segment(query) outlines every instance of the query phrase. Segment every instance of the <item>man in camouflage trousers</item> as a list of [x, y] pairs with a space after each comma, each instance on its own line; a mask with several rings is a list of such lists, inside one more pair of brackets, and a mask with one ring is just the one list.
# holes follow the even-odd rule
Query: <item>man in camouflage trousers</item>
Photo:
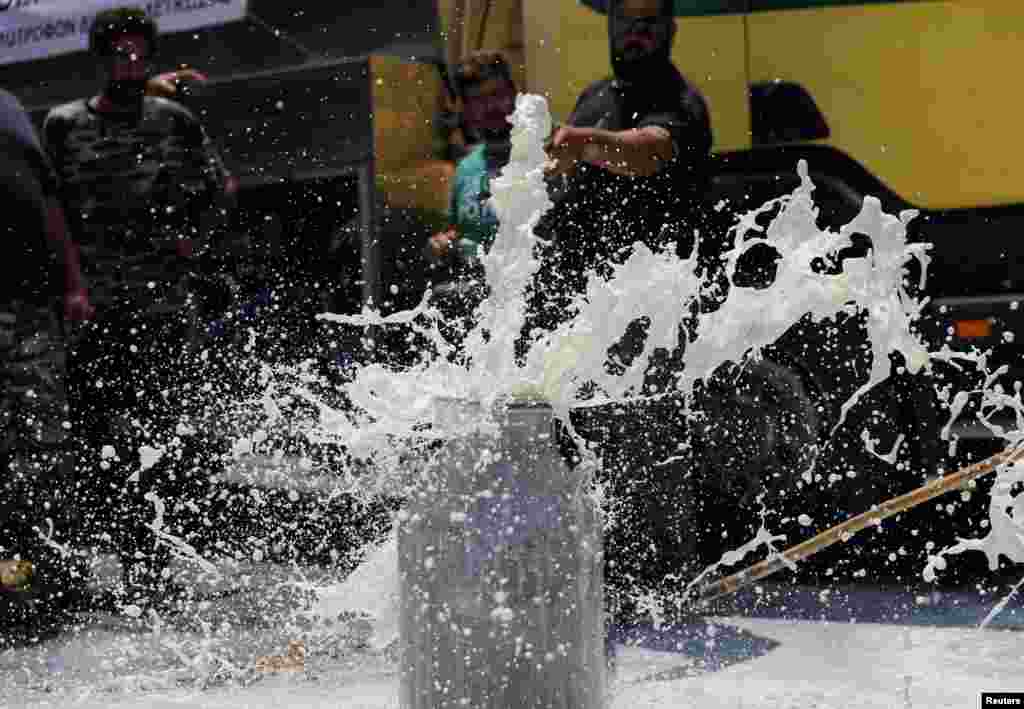
[[196, 418], [216, 393], [203, 386], [208, 364], [199, 351], [200, 311], [195, 284], [215, 280], [225, 267], [211, 241], [222, 229], [233, 182], [201, 124], [187, 108], [168, 98], [146, 95], [149, 64], [157, 43], [157, 27], [140, 8], [122, 8], [99, 13], [90, 34], [90, 50], [104, 62], [109, 79], [101, 95], [55, 107], [44, 122], [44, 139], [60, 180], [61, 197], [82, 250], [82, 264], [98, 311], [94, 320], [73, 335], [68, 348], [72, 420], [78, 443], [78, 495], [83, 508], [81, 527], [87, 538], [109, 545], [121, 556], [127, 600], [142, 605], [168, 598], [167, 565], [174, 550], [187, 553], [181, 519], [202, 519], [195, 503], [206, 495], [210, 471], [219, 458], [217, 445]]
[[0, 90], [0, 204], [4, 204], [4, 220], [0, 222], [7, 272], [0, 289], [0, 523], [0, 627], [11, 627], [41, 612], [51, 620], [75, 605], [74, 601], [84, 587], [84, 561], [68, 546], [71, 540], [70, 469], [65, 447], [67, 414], [65, 391], [65, 353], [59, 304], [63, 298], [63, 316], [67, 321], [86, 320], [92, 312], [79, 267], [77, 248], [68, 235], [62, 209], [56, 199], [56, 180], [26, 112], [12, 95]]

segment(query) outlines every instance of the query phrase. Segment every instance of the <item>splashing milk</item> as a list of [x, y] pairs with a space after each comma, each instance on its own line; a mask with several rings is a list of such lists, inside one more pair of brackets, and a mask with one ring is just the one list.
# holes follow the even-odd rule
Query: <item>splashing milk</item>
[[[452, 363], [446, 355], [450, 349], [434, 324], [442, 316], [431, 307], [429, 292], [417, 308], [383, 317], [369, 308], [354, 316], [327, 314], [323, 320], [359, 326], [411, 326], [427, 339], [440, 355], [401, 372], [377, 363], [358, 368], [346, 391], [355, 413], [336, 410], [301, 385], [294, 393], [319, 407], [320, 419], [307, 436], [340, 443], [354, 459], [372, 462], [372, 475], [362, 469], [358, 485], [364, 489], [400, 491], [422, 461], [421, 444], [460, 435], [450, 424], [435, 419], [436, 402], [443, 398], [481, 402], [484, 409], [518, 398], [547, 400], [564, 421], [573, 407], [643, 398], [642, 378], [655, 349], [674, 347], [681, 318], [703, 297], [695, 253], [685, 260], [638, 245], [607, 280], [591, 273], [584, 292], [575, 302], [576, 316], [533, 343], [522, 362], [516, 361], [514, 344], [525, 320], [524, 291], [537, 269], [533, 228], [550, 204], [542, 171], [547, 158], [542, 146], [553, 126], [545, 100], [539, 96], [519, 95], [513, 117], [511, 161], [492, 185], [493, 201], [501, 226], [491, 250], [483, 258], [489, 294], [479, 308], [477, 323], [466, 338], [467, 364]], [[867, 381], [842, 408], [843, 417], [869, 389], [889, 376], [889, 353], [900, 352], [912, 373], [939, 361], [986, 369], [985, 355], [928, 351], [910, 327], [927, 302], [910, 296], [903, 284], [907, 265], [916, 258], [921, 264], [923, 290], [928, 244], [907, 244], [907, 226], [915, 213], [885, 214], [878, 199], [866, 198], [858, 216], [837, 231], [818, 229], [807, 165], [800, 163], [798, 189], [738, 218], [732, 248], [725, 256], [728, 296], [717, 310], [698, 316], [695, 340], [687, 345], [677, 387], [685, 395], [724, 363], [751, 360], [809, 313], [817, 321], [842, 312], [865, 312], [873, 364]], [[965, 540], [931, 557], [924, 577], [931, 578], [945, 566], [945, 555], [971, 550], [984, 551], [994, 567], [999, 555], [1024, 561], [1023, 503], [1009, 491], [1024, 478], [1024, 465], [1001, 469], [990, 506], [991, 530], [983, 540]], [[1014, 447], [1024, 444], [1024, 408], [1019, 387], [1010, 395], [998, 387], [998, 370], [976, 391], [949, 396], [951, 425], [972, 395], [983, 398], [980, 420]], [[331, 616], [348, 601], [364, 598], [367, 583], [397, 584], [387, 545], [363, 569], [329, 596]], [[733, 280], [741, 255], [763, 243], [779, 252], [776, 277], [768, 288], [737, 287]], [[643, 349], [622, 375], [611, 375], [605, 368], [608, 348], [619, 341], [629, 324], [642, 316], [651, 320]], [[855, 233], [867, 234], [874, 248], [867, 256], [843, 260], [840, 274], [822, 274], [812, 264], [833, 262]], [[162, 527], [162, 501], [151, 497], [155, 515], [153, 530], [182, 557], [209, 572], [208, 562]], [[762, 527], [753, 539], [722, 556], [721, 564], [734, 565], [761, 546], [770, 548], [783, 539]], [[1009, 408], [1016, 413], [1016, 428], [1005, 432], [990, 423], [991, 413]], [[270, 429], [281, 415], [269, 393], [259, 402]], [[392, 610], [386, 602], [366, 609], [387, 627]], [[165, 452], [156, 448], [140, 451], [143, 467], [153, 465]], [[239, 440], [235, 454], [251, 450], [258, 440]], [[582, 387], [596, 384], [596, 396], [579, 401]], [[768, 227], [760, 226], [757, 217], [777, 211]], [[354, 475], [342, 485], [355, 486]]]
[[[467, 338], [468, 366], [453, 364], [441, 356], [399, 373], [379, 364], [361, 368], [347, 391], [360, 414], [347, 418], [325, 407], [319, 432], [339, 439], [358, 457], [397, 462], [407, 441], [425, 436], [443, 438], [455, 432], [434, 428], [433, 406], [438, 397], [476, 400], [486, 405], [516, 397], [542, 398], [565, 419], [585, 384], [596, 384], [600, 395], [587, 403], [643, 397], [638, 392], [654, 349], [674, 347], [680, 319], [702, 295], [695, 255], [685, 260], [638, 245], [607, 281], [591, 273], [584, 296], [577, 298], [578, 315], [532, 344], [522, 365], [516, 362], [513, 345], [524, 323], [524, 290], [536, 270], [534, 224], [550, 205], [543, 180], [544, 142], [552, 124], [543, 98], [521, 94], [514, 114], [511, 163], [493, 183], [493, 202], [500, 219], [500, 231], [484, 262], [490, 294], [480, 307], [478, 322]], [[818, 320], [846, 311], [865, 311], [874, 364], [869, 379], [857, 396], [889, 376], [888, 353], [901, 352], [913, 373], [928, 364], [928, 351], [909, 327], [925, 304], [910, 297], [902, 284], [906, 263], [916, 257], [926, 266], [926, 244], [906, 244], [906, 226], [915, 213], [907, 212], [897, 218], [884, 213], [877, 199], [867, 198], [859, 215], [836, 233], [818, 229], [807, 165], [800, 163], [801, 184], [793, 194], [776, 199], [741, 219], [734, 231], [735, 246], [726, 256], [730, 282], [741, 255], [758, 244], [769, 244], [781, 254], [775, 281], [762, 290], [731, 285], [727, 299], [716, 311], [700, 316], [696, 340], [687, 347], [677, 388], [685, 394], [724, 363], [755, 357], [807, 313]], [[641, 353], [620, 377], [607, 372], [604, 365], [608, 348], [619, 340], [629, 323], [644, 315], [652, 321]], [[429, 293], [415, 310], [382, 317], [367, 309], [358, 316], [326, 315], [325, 320], [356, 325], [414, 324], [419, 317], [440, 317], [428, 306]], [[870, 235], [875, 247], [867, 257], [844, 260], [840, 275], [818, 274], [811, 264], [822, 259], [830, 263], [856, 232]], [[766, 230], [755, 222], [759, 215], [775, 208], [781, 210]], [[750, 239], [749, 232], [764, 234]]]
[[[354, 419], [324, 408], [319, 432], [344, 442], [356, 456], [374, 460], [383, 466], [408, 464], [408, 441], [446, 438], [459, 432], [441, 428], [433, 417], [434, 402], [440, 397], [481, 401], [486, 405], [517, 397], [547, 400], [564, 421], [585, 384], [595, 384], [599, 393], [586, 404], [642, 398], [641, 383], [654, 349], [674, 347], [680, 319], [702, 295], [695, 254], [686, 260], [636, 244], [631, 256], [606, 280], [591, 273], [584, 294], [575, 300], [576, 316], [533, 343], [522, 365], [515, 361], [513, 345], [524, 322], [524, 290], [536, 270], [534, 225], [550, 205], [543, 180], [544, 142], [552, 126], [545, 100], [538, 96], [519, 95], [514, 113], [511, 162], [493, 184], [493, 203], [502, 224], [494, 245], [484, 259], [489, 295], [480, 307], [478, 324], [467, 336], [468, 366], [458, 366], [441, 357], [399, 373], [377, 364], [362, 368], [348, 391], [359, 413]], [[837, 429], [858, 399], [890, 375], [889, 353], [900, 353], [912, 374], [938, 360], [965, 359], [983, 367], [984, 361], [947, 351], [930, 353], [911, 328], [928, 301], [911, 296], [904, 284], [909, 263], [916, 259], [921, 265], [921, 291], [926, 285], [929, 244], [907, 242], [907, 226], [917, 213], [908, 210], [895, 217], [884, 212], [878, 199], [867, 196], [857, 217], [836, 231], [818, 228], [807, 164], [800, 162], [797, 190], [740, 217], [733, 230], [734, 246], [725, 256], [730, 289], [720, 308], [699, 317], [695, 340], [686, 347], [678, 388], [684, 395], [724, 363], [752, 360], [806, 315], [818, 321], [843, 312], [864, 314], [873, 363], [865, 384], [842, 407]], [[965, 542], [944, 554], [973, 548], [1024, 560], [1024, 537], [1011, 517], [996, 510], [1009, 508], [1009, 485], [1024, 478], [1024, 466], [1002, 474], [993, 501], [993, 529], [985, 541]], [[737, 287], [733, 280], [741, 255], [763, 243], [779, 253], [775, 280], [766, 288]], [[644, 315], [651, 320], [643, 351], [621, 376], [606, 372], [607, 349], [619, 340], [629, 323]], [[414, 324], [419, 317], [438, 318], [427, 297], [414, 311], [382, 317], [368, 310], [357, 316], [326, 315], [324, 319], [358, 325]], [[863, 258], [844, 258], [839, 274], [823, 274], [812, 264], [836, 262], [838, 252], [852, 244], [852, 234], [868, 235], [873, 249]], [[989, 410], [1013, 408], [1024, 424], [1019, 387], [1013, 397], [993, 391], [993, 376], [980, 391]], [[736, 563], [753, 548], [748, 544], [723, 556], [723, 562]], [[883, 460], [893, 463], [896, 449], [887, 454], [875, 453], [871, 437], [865, 431], [864, 446]], [[442, 352], [445, 346], [435, 330], [423, 331]], [[759, 215], [779, 211], [766, 228], [757, 223]], [[752, 545], [778, 540], [762, 529]], [[1001, 432], [1019, 446], [1022, 434]], [[961, 409], [951, 406], [951, 422]], [[962, 408], [964, 393], [953, 402]], [[938, 567], [942, 554], [932, 557]]]

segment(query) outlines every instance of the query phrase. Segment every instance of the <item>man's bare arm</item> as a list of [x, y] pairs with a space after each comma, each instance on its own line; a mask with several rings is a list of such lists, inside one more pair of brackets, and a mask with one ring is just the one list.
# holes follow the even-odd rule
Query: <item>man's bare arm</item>
[[592, 128], [593, 138], [584, 149], [582, 157], [584, 161], [618, 174], [630, 176], [650, 176], [655, 174], [668, 162], [672, 159], [674, 150], [672, 138], [668, 130], [660, 126], [649, 126], [641, 128], [615, 132]]
[[83, 321], [91, 318], [94, 310], [89, 300], [86, 285], [81, 271], [78, 247], [69, 234], [63, 208], [55, 196], [47, 199], [46, 230], [49, 245], [63, 271], [64, 281], [64, 294], [65, 318], [74, 321]]
[[668, 130], [660, 126], [649, 126], [621, 131], [611, 131], [593, 128], [570, 127], [559, 128], [551, 144], [550, 152], [559, 164], [558, 172], [570, 171], [575, 161], [583, 161], [621, 175], [634, 176], [650, 176], [657, 173], [673, 157], [674, 149], [672, 137]]

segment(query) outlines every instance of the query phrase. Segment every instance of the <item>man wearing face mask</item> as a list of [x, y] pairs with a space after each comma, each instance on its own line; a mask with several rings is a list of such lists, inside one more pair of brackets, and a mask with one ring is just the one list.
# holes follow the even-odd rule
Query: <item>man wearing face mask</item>
[[484, 50], [473, 53], [461, 63], [454, 75], [455, 87], [463, 102], [463, 121], [472, 134], [481, 139], [459, 163], [456, 170], [449, 206], [449, 229], [430, 238], [427, 249], [427, 257], [439, 275], [451, 280], [438, 287], [453, 317], [458, 318], [473, 309], [483, 295], [480, 280], [482, 275], [476, 264], [478, 258], [491, 245], [498, 231], [498, 218], [488, 201], [490, 194], [490, 182], [509, 161], [511, 146], [511, 125], [508, 120], [515, 107], [516, 88], [509, 65], [500, 53]]
[[[670, 250], [689, 258], [700, 234], [698, 254], [705, 277], [717, 276], [716, 234], [703, 198], [709, 185], [708, 169], [712, 138], [708, 109], [702, 95], [678, 71], [669, 58], [677, 29], [671, 0], [614, 0], [609, 3], [608, 26], [613, 76], [586, 87], [565, 125], [556, 129], [548, 146], [550, 179], [554, 184], [553, 204], [534, 230], [541, 240], [539, 269], [527, 292], [528, 315], [519, 350], [573, 316], [572, 300], [584, 290], [588, 271], [607, 278], [615, 265], [625, 262], [637, 241], [657, 251]], [[614, 607], [627, 614], [636, 590], [658, 588], [668, 571], [678, 571], [688, 560], [684, 546], [692, 536], [690, 506], [694, 503], [679, 465], [678, 443], [682, 426], [675, 398], [656, 395], [672, 391], [673, 375], [682, 347], [672, 353], [656, 352], [642, 394], [654, 395], [649, 400], [624, 406], [585, 407], [572, 416], [575, 429], [597, 446], [610, 499], [616, 500], [616, 515], [607, 535], [608, 591]], [[622, 371], [639, 352], [644, 336], [644, 320], [636, 320], [609, 354], [607, 368]], [[578, 452], [572, 445], [565, 452], [574, 460]]]
[[[78, 445], [78, 495], [83, 533], [88, 539], [105, 538], [122, 555], [127, 593], [146, 602], [162, 592], [169, 550], [149, 525], [161, 500], [167, 503], [166, 531], [174, 532], [174, 510], [184, 488], [193, 484], [201, 492], [214, 447], [201, 439], [189, 417], [203, 405], [198, 401], [202, 364], [197, 351], [195, 281], [216, 276], [226, 268], [212, 239], [220, 234], [232, 182], [218, 154], [196, 117], [186, 107], [166, 98], [146, 94], [149, 64], [157, 45], [157, 26], [142, 9], [129, 7], [99, 12], [90, 33], [90, 49], [104, 67], [108, 78], [101, 94], [53, 108], [44, 124], [44, 139], [59, 180], [59, 192], [71, 227], [81, 244], [81, 262], [97, 312], [93, 321], [73, 332], [69, 346], [69, 386], [73, 429]], [[142, 448], [165, 452], [157, 464], [140, 460]]]

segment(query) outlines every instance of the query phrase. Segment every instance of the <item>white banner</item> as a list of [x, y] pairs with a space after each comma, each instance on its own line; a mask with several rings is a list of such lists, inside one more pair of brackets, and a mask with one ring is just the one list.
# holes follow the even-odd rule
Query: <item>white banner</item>
[[0, 0], [0, 65], [32, 60], [88, 48], [88, 33], [97, 12], [111, 8], [132, 5], [144, 8], [157, 22], [161, 33], [175, 32], [222, 24], [241, 19], [245, 16], [247, 0]]

